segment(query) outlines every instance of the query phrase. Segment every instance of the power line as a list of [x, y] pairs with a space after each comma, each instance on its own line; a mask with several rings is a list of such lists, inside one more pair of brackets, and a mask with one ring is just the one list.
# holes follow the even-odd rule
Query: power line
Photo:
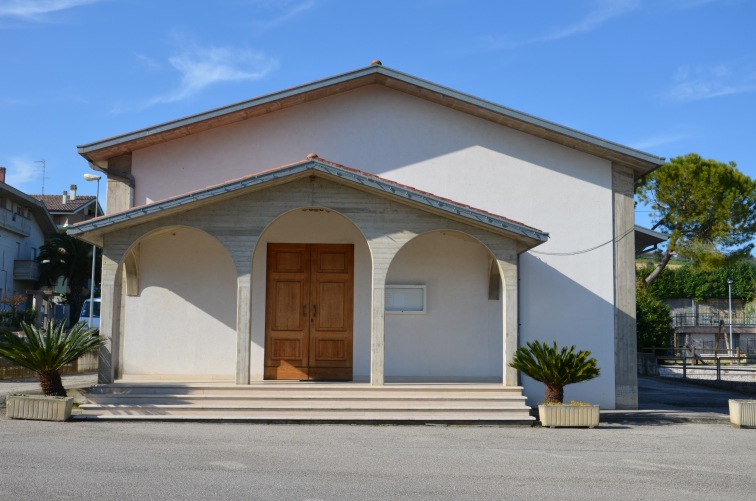
[[582, 254], [590, 252], [598, 249], [613, 242], [617, 241], [617, 242], [623, 239], [634, 232], [634, 227], [624, 232], [617, 239], [613, 238], [607, 241], [590, 248], [575, 251], [565, 252], [553, 252], [555, 253], [531, 250], [530, 253], [541, 255], [556, 256], [569, 256]]

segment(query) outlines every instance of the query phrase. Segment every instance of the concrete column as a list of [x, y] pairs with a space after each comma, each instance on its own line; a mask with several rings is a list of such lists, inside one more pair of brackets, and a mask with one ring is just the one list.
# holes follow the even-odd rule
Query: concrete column
[[502, 273], [502, 283], [503, 295], [502, 308], [504, 317], [503, 320], [503, 372], [502, 379], [504, 386], [518, 386], [518, 374], [517, 370], [509, 366], [518, 347], [518, 274], [517, 265], [507, 261], [499, 260], [499, 266]]
[[116, 298], [116, 286], [120, 287], [120, 279], [116, 284], [119, 271], [118, 263], [110, 259], [106, 254], [102, 256], [101, 302], [100, 336], [105, 339], [105, 344], [100, 348], [98, 368], [98, 384], [112, 384], [116, 377], [117, 357], [121, 351], [117, 349], [121, 341], [120, 328], [120, 315], [121, 303], [120, 297]]
[[249, 273], [246, 273], [237, 277], [237, 355], [236, 384], [243, 385], [250, 383], [250, 368], [251, 318], [250, 312], [251, 300], [251, 277]]
[[373, 302], [372, 315], [371, 346], [371, 385], [380, 386], [384, 385], [385, 327], [385, 279], [381, 277], [379, 284], [374, 278], [372, 304]]
[[631, 169], [613, 163], [612, 170], [614, 239], [614, 286], [615, 322], [614, 342], [615, 348], [615, 405], [617, 409], [638, 409], [637, 368], [637, 335], [636, 331], [634, 229], [634, 177]]
[[134, 207], [134, 188], [131, 176], [132, 160], [131, 153], [110, 158], [106, 163], [108, 166], [102, 166], [107, 174], [107, 204], [105, 210], [107, 214], [123, 211]]

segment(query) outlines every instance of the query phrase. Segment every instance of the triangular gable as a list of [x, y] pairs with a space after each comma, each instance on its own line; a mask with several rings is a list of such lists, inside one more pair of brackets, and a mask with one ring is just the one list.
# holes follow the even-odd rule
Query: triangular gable
[[77, 151], [97, 168], [97, 163], [144, 148], [197, 133], [338, 94], [368, 85], [381, 85], [514, 129], [630, 167], [638, 177], [648, 173], [664, 163], [664, 159], [566, 127], [388, 68], [377, 63], [368, 67], [238, 103], [208, 111], [103, 140], [79, 146]]
[[131, 226], [210, 203], [215, 203], [230, 198], [311, 175], [315, 175], [356, 188], [396, 200], [402, 203], [499, 233], [522, 242], [525, 250], [547, 241], [549, 234], [519, 222], [447, 199], [365, 172], [321, 159], [314, 155], [309, 155], [306, 160], [189, 193], [76, 224], [68, 228], [68, 233], [101, 246], [103, 235], [125, 227]]

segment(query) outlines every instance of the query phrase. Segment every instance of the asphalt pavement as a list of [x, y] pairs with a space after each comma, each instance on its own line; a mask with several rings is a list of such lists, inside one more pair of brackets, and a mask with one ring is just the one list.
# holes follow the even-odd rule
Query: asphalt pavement
[[[4, 419], [4, 410], [0, 411], [0, 500], [148, 500], [383, 500], [387, 499], [420, 500], [626, 500], [709, 501], [713, 499], [752, 499], [756, 488], [756, 430], [734, 428], [727, 421], [727, 399], [747, 396], [678, 381], [644, 377], [639, 379], [640, 409], [631, 411], [602, 411], [601, 425], [594, 429], [488, 426], [295, 425], [289, 424], [168, 422], [47, 422]], [[39, 391], [35, 380], [0, 381], [0, 402], [6, 393]], [[70, 394], [95, 382], [95, 374], [63, 377]]]

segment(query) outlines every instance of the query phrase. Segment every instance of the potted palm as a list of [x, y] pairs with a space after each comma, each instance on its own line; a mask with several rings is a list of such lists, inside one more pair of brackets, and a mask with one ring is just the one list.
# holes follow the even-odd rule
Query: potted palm
[[68, 420], [74, 399], [68, 397], [62, 382], [60, 371], [61, 367], [77, 359], [89, 351], [101, 346], [104, 340], [97, 335], [97, 329], [87, 329], [84, 324], [77, 324], [67, 329], [64, 322], [49, 322], [46, 327], [41, 328], [22, 322], [21, 327], [26, 336], [21, 336], [9, 331], [0, 331], [0, 357], [6, 358], [12, 362], [34, 371], [38, 374], [43, 396], [12, 395], [6, 398], [7, 417], [21, 419]]
[[555, 341], [551, 346], [544, 342], [533, 341], [518, 349], [509, 365], [535, 380], [544, 383], [546, 387], [544, 404], [539, 405], [539, 416], [542, 424], [549, 427], [574, 426], [586, 426], [591, 428], [597, 426], [599, 421], [599, 406], [574, 402], [569, 405], [564, 405], [564, 389], [565, 385], [586, 381], [596, 377], [601, 373], [596, 361], [588, 350], [577, 351], [575, 346], [559, 348]]

